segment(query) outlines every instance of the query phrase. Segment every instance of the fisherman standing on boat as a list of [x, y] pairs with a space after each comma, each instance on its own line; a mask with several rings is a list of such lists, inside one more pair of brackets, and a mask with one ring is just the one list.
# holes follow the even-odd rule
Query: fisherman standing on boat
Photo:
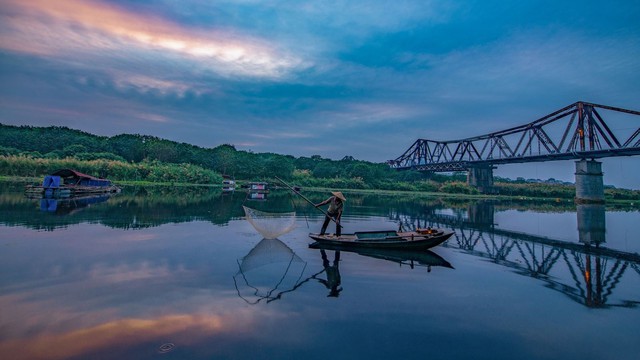
[[340, 192], [332, 192], [332, 196], [325, 200], [317, 204], [314, 204], [315, 207], [319, 207], [324, 205], [329, 204], [329, 207], [327, 211], [323, 225], [321, 230], [320, 235], [324, 235], [329, 223], [333, 219], [336, 223], [336, 236], [341, 236], [341, 230], [340, 219], [343, 211], [344, 203], [346, 200], [345, 196]]

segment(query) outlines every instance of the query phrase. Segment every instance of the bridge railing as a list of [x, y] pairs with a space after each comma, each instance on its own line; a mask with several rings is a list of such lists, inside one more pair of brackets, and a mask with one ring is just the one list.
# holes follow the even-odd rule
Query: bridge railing
[[601, 111], [605, 110], [619, 114], [639, 116], [640, 112], [636, 111], [584, 102], [577, 102], [566, 107], [527, 124], [488, 134], [460, 140], [441, 141], [418, 139], [399, 157], [386, 163], [394, 169], [412, 169], [424, 171], [461, 171], [477, 166], [489, 166], [497, 164], [515, 163], [638, 155], [640, 154], [640, 127], [637, 121], [625, 124], [622, 128], [613, 128], [603, 118]]

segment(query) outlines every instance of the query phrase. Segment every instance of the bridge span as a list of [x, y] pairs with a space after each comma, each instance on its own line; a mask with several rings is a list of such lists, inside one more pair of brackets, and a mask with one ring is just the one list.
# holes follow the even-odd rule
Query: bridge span
[[640, 111], [631, 110], [585, 102], [577, 102], [527, 124], [479, 136], [458, 140], [441, 141], [424, 139], [418, 139], [400, 156], [387, 162], [390, 167], [399, 170], [412, 170], [434, 172], [468, 171], [468, 183], [483, 192], [491, 192], [493, 185], [493, 170], [496, 165], [519, 163], [565, 160], [576, 160], [576, 199], [588, 202], [604, 202], [604, 191], [601, 167], [601, 163], [595, 160], [608, 157], [640, 155]]

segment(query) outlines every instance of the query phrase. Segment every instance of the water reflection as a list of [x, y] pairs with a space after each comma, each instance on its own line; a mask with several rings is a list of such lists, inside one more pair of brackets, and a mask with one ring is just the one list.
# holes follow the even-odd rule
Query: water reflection
[[334, 251], [334, 255], [332, 263], [330, 262], [326, 252], [324, 249], [320, 249], [322, 260], [323, 267], [323, 271], [326, 275], [326, 279], [318, 278], [318, 274], [313, 277], [326, 287], [329, 291], [327, 297], [338, 297], [341, 291], [343, 290], [341, 286], [341, 277], [339, 268], [340, 258], [340, 250]]
[[[337, 358], [423, 358], [436, 353], [447, 359], [468, 358], [474, 354], [493, 359], [528, 359], [551, 358], [575, 359], [602, 358], [631, 359], [637, 354], [635, 310], [640, 299], [638, 254], [621, 245], [615, 234], [637, 222], [638, 211], [610, 212], [610, 207], [579, 207], [564, 203], [509, 203], [359, 194], [350, 195], [344, 224], [354, 230], [397, 226], [397, 219], [409, 224], [455, 228], [456, 236], [432, 252], [347, 251], [340, 249], [309, 249], [304, 214], [315, 231], [324, 219], [302, 203], [296, 203], [297, 227], [280, 239], [262, 240], [244, 219], [242, 191], [226, 195], [212, 188], [129, 188], [119, 195], [67, 215], [57, 216], [41, 211], [39, 201], [26, 200], [21, 192], [0, 192], [0, 308], [0, 359], [159, 358], [290, 358], [311, 359], [323, 356], [330, 347]], [[267, 201], [252, 202], [266, 210], [290, 210], [292, 200], [286, 192], [272, 191]], [[566, 230], [573, 238], [547, 236], [531, 230], [537, 216], [550, 235]], [[167, 342], [176, 345], [168, 354], [158, 354]], [[325, 193], [308, 193], [309, 198], [323, 201]], [[609, 311], [585, 311], [586, 306]], [[46, 226], [49, 231], [33, 231]]]
[[[348, 249], [332, 246], [325, 244], [313, 243], [308, 247], [319, 250], [321, 256], [323, 269], [319, 272], [307, 278], [305, 282], [310, 279], [314, 279], [324, 285], [328, 291], [327, 297], [338, 297], [343, 290], [342, 283], [342, 278], [339, 267], [341, 261], [341, 251], [345, 252], [354, 253], [366, 257], [388, 261], [400, 264], [400, 266], [407, 266], [411, 269], [418, 267], [425, 267], [430, 273], [432, 266], [440, 266], [453, 269], [452, 265], [442, 257], [431, 251], [411, 251], [376, 249]], [[333, 251], [333, 256], [331, 261], [327, 253]], [[324, 278], [321, 276], [324, 272]]]
[[[384, 217], [402, 224], [405, 229], [423, 228], [429, 226], [455, 229], [456, 234], [443, 246], [461, 250], [468, 254], [489, 260], [499, 266], [507, 267], [519, 274], [538, 279], [546, 287], [559, 292], [576, 302], [591, 307], [636, 307], [639, 300], [637, 291], [620, 291], [621, 286], [635, 280], [640, 273], [640, 256], [637, 251], [629, 251], [620, 245], [620, 239], [612, 237], [606, 223], [607, 215], [613, 205], [576, 205], [571, 202], [507, 202], [405, 197], [400, 196], [386, 197], [373, 194], [351, 194], [346, 222], [354, 222], [375, 217]], [[120, 195], [104, 199], [94, 199], [96, 206], [89, 206], [92, 202], [44, 203], [26, 198], [20, 190], [7, 190], [7, 185], [0, 185], [0, 224], [7, 226], [21, 226], [32, 229], [56, 230], [80, 223], [100, 224], [110, 228], [128, 229], [144, 229], [169, 224], [203, 221], [218, 225], [227, 225], [230, 221], [244, 218], [242, 203], [247, 200], [244, 192], [225, 194], [218, 189], [207, 188], [145, 187], [125, 187]], [[528, 225], [527, 214], [549, 214], [552, 218], [572, 217], [576, 225], [568, 229], [564, 223], [549, 231], [553, 235], [556, 231], [573, 232], [575, 240], [535, 234], [519, 224], [512, 230], [499, 224], [498, 218], [506, 212], [524, 218], [523, 224]], [[298, 218], [321, 220], [319, 216], [300, 199], [292, 199], [288, 191], [271, 191], [267, 201], [253, 203], [268, 205], [269, 209], [290, 209], [293, 201]], [[432, 265], [426, 260], [387, 254], [360, 254], [367, 256], [392, 259], [408, 266], [427, 264], [427, 270]], [[312, 200], [322, 200], [325, 193], [307, 193]], [[269, 295], [269, 299], [285, 289], [281, 286]], [[626, 242], [633, 246], [638, 247], [637, 242]]]
[[577, 220], [579, 236], [579, 241], [586, 245], [595, 245], [596, 247], [606, 242], [606, 231], [605, 208], [604, 204], [579, 204], [577, 207]]
[[69, 215], [77, 212], [87, 207], [107, 201], [113, 194], [101, 194], [99, 195], [95, 195], [78, 197], [62, 198], [44, 198], [40, 199], [40, 210], [45, 212], [54, 213], [57, 215]]
[[439, 266], [453, 269], [454, 267], [446, 260], [434, 252], [429, 250], [417, 251], [410, 251], [387, 249], [369, 249], [365, 248], [359, 249], [335, 247], [325, 244], [314, 243], [309, 246], [310, 248], [319, 249], [324, 253], [325, 250], [334, 250], [339, 253], [340, 250], [355, 253], [367, 257], [384, 260], [396, 263], [402, 266], [407, 266], [412, 269], [419, 267], [425, 267], [427, 272], [431, 272], [431, 268]]
[[300, 258], [295, 252], [279, 239], [263, 239], [251, 249], [247, 255], [237, 261], [239, 269], [233, 278], [235, 287], [240, 298], [252, 305], [264, 300], [268, 303], [281, 298], [282, 294], [295, 290], [302, 283], [301, 279], [306, 268], [307, 263]]
[[578, 243], [574, 243], [542, 236], [503, 229], [496, 226], [494, 216], [496, 211], [494, 202], [479, 202], [468, 205], [466, 214], [459, 212], [455, 213], [429, 212], [411, 215], [396, 213], [391, 216], [400, 221], [405, 228], [413, 229], [426, 226], [439, 227], [452, 227], [457, 233], [444, 246], [460, 249], [472, 255], [488, 259], [497, 265], [509, 267], [519, 274], [532, 277], [544, 282], [546, 287], [562, 293], [574, 301], [589, 307], [597, 308], [618, 307], [636, 307], [640, 302], [636, 299], [613, 299], [616, 287], [625, 275], [640, 275], [640, 254], [605, 248], [606, 238], [605, 205], [582, 204], [577, 205]]

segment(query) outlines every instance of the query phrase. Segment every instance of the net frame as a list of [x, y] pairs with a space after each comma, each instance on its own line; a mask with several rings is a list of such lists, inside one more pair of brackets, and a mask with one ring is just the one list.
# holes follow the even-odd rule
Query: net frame
[[296, 212], [277, 212], [279, 213], [260, 211], [262, 210], [253, 209], [243, 205], [246, 220], [266, 239], [275, 239], [289, 232], [295, 228]]

